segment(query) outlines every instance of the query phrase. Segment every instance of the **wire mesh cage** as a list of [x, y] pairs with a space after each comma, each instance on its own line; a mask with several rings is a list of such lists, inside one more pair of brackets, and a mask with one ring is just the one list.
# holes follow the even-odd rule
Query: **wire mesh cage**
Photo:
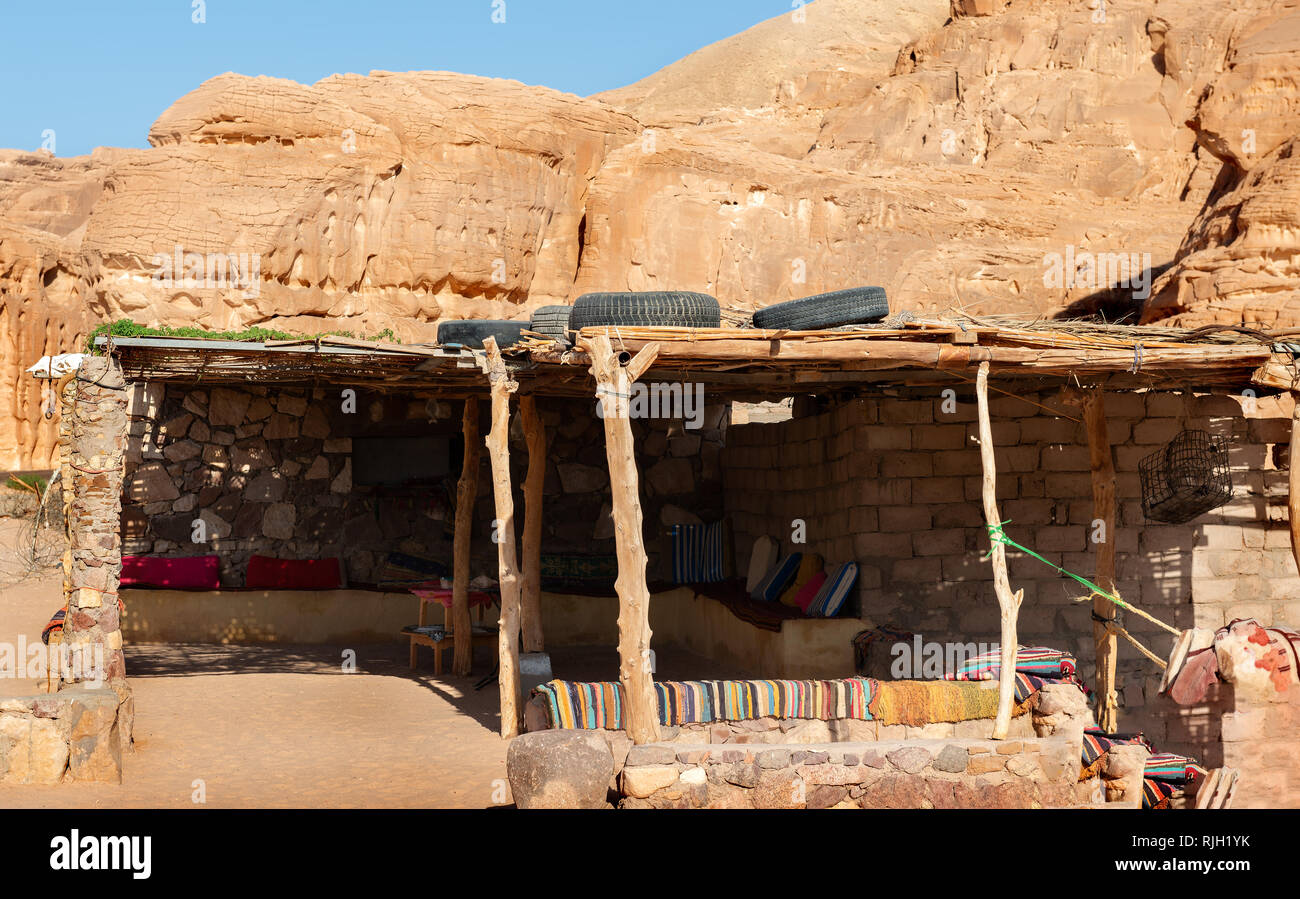
[[1148, 519], [1168, 523], [1181, 524], [1228, 503], [1233, 498], [1227, 440], [1200, 430], [1183, 430], [1164, 447], [1142, 459], [1139, 465], [1143, 512]]

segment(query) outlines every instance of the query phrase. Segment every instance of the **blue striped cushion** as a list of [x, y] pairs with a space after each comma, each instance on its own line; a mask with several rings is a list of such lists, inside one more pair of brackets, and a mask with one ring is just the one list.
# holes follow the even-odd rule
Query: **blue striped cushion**
[[802, 553], [796, 552], [781, 559], [772, 569], [754, 591], [751, 595], [755, 601], [776, 602], [795, 576], [802, 560]]
[[856, 582], [858, 575], [858, 565], [853, 561], [839, 566], [831, 573], [808, 609], [808, 617], [816, 617], [833, 618], [840, 612], [850, 591]]
[[724, 522], [720, 521], [705, 525], [675, 525], [671, 528], [672, 538], [672, 570], [674, 584], [716, 583], [725, 579], [724, 549]]

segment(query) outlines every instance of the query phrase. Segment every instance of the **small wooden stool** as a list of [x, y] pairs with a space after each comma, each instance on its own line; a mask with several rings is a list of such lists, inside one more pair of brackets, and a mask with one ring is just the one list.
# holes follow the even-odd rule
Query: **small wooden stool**
[[[443, 651], [454, 646], [454, 638], [452, 630], [443, 624], [441, 640], [430, 634], [404, 630], [403, 634], [410, 638], [409, 668], [414, 671], [417, 666], [417, 647], [426, 646], [434, 650], [434, 667], [435, 675], [441, 675], [443, 671]], [[472, 646], [485, 645], [495, 645], [497, 641], [497, 629], [475, 623], [471, 627], [471, 636]], [[418, 627], [423, 628], [429, 626], [427, 620], [427, 606], [434, 599], [417, 596], [419, 604]], [[478, 606], [478, 617], [481, 622], [483, 605]]]

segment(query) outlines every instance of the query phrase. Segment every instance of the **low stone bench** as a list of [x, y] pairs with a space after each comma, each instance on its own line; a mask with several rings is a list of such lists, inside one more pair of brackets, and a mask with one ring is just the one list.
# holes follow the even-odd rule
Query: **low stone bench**
[[1078, 783], [1081, 742], [1070, 736], [1013, 740], [903, 740], [752, 746], [653, 744], [631, 747], [617, 779], [622, 808], [994, 808], [1074, 807], [1092, 802], [1092, 787]]

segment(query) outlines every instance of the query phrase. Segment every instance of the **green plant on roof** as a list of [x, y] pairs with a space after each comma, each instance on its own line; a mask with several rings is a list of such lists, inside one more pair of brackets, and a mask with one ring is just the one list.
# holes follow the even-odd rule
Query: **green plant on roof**
[[11, 475], [3, 485], [8, 489], [32, 492], [39, 496], [43, 495], [48, 484], [48, 479], [39, 475], [30, 474], [26, 475]]
[[[86, 340], [85, 353], [98, 354], [103, 351], [94, 344], [99, 336], [110, 336], [122, 338], [149, 337], [189, 338], [260, 342], [276, 340], [314, 339], [320, 337], [334, 336], [358, 339], [355, 333], [343, 330], [333, 330], [315, 334], [298, 334], [255, 326], [238, 331], [213, 331], [191, 326], [145, 326], [128, 319], [120, 319], [113, 322], [104, 322], [91, 331]], [[362, 335], [359, 339], [375, 341], [399, 342], [391, 328], [386, 328], [373, 336]]]

